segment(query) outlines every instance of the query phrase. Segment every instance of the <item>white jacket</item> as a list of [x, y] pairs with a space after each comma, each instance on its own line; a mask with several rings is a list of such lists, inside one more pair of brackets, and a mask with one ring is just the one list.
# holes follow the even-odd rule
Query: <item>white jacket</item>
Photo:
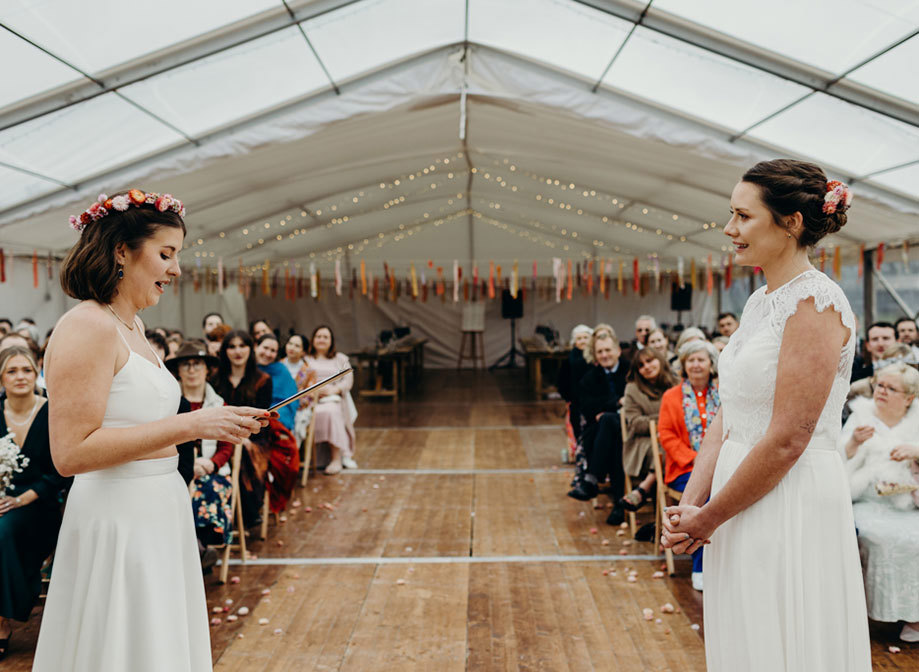
[[910, 460], [897, 461], [890, 458], [890, 451], [899, 444], [919, 444], [919, 402], [913, 402], [902, 420], [895, 427], [889, 427], [877, 417], [873, 398], [857, 397], [849, 401], [852, 412], [843, 427], [839, 441], [840, 450], [845, 460], [845, 448], [856, 427], [866, 425], [874, 428], [874, 435], [858, 447], [855, 454], [846, 464], [853, 501], [866, 500], [882, 501], [897, 509], [904, 510], [915, 508], [913, 497], [910, 493], [879, 497], [874, 486], [880, 481], [895, 483], [915, 483], [910, 467]]

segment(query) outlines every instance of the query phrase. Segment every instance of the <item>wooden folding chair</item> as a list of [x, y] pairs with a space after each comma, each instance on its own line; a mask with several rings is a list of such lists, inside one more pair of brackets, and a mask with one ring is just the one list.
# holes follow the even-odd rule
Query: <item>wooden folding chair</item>
[[[658, 441], [657, 423], [651, 420], [650, 427], [651, 443], [655, 473], [657, 500], [655, 519], [655, 537], [656, 549], [660, 548], [660, 539], [663, 527], [662, 520], [668, 497], [678, 504], [682, 496], [682, 493], [665, 485], [664, 480], [664, 465]], [[667, 570], [670, 576], [675, 575], [673, 553], [671, 549], [665, 547], [664, 551]]]
[[[624, 452], [627, 439], [627, 430], [624, 412], [620, 409], [620, 422], [622, 439], [623, 455], [624, 485], [625, 493], [632, 492], [632, 485], [630, 477], [624, 466]], [[631, 536], [634, 540], [636, 533], [636, 517], [635, 512], [628, 511], [628, 519]]]
[[238, 541], [237, 543], [229, 543], [224, 545], [219, 578], [219, 583], [226, 583], [229, 566], [229, 558], [231, 550], [239, 549], [242, 564], [246, 564], [247, 557], [246, 540], [241, 501], [239, 494], [239, 476], [241, 468], [242, 452], [243, 448], [242, 444], [235, 444], [231, 464], [231, 490], [230, 499], [231, 519], [234, 525], [234, 529], [231, 535], [235, 535]]
[[314, 405], [307, 431], [303, 444], [304, 448], [304, 454], [302, 462], [303, 471], [301, 478], [301, 487], [305, 487], [308, 481], [310, 469], [315, 467], [316, 455], [314, 449], [314, 436], [316, 417], [316, 410]]

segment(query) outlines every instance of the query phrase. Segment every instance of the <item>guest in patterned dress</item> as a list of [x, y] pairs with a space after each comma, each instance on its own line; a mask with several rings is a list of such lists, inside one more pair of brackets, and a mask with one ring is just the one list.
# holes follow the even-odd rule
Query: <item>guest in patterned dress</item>
[[[217, 466], [213, 459], [217, 450], [217, 441], [197, 439], [195, 443], [194, 476], [192, 494], [192, 505], [197, 535], [201, 546], [222, 545], [229, 542], [232, 529], [232, 515], [229, 504], [231, 490], [228, 465]], [[175, 357], [165, 362], [166, 366], [179, 380], [183, 396], [190, 406], [190, 410], [223, 406], [224, 401], [207, 382], [208, 367], [217, 366], [218, 360], [207, 353], [207, 348], [203, 342], [187, 341], [178, 350]]]

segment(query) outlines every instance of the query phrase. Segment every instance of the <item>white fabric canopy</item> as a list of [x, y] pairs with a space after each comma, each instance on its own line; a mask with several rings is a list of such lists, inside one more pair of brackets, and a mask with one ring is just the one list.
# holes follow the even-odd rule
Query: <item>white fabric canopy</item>
[[[189, 235], [182, 265], [256, 269], [265, 262], [316, 265], [329, 278], [334, 262], [388, 264], [400, 274], [429, 259], [442, 266], [519, 262], [548, 276], [552, 257], [639, 262], [671, 270], [679, 257], [718, 264], [728, 251], [723, 231], [731, 188], [745, 168], [758, 160], [784, 155], [817, 160], [835, 177], [854, 183], [856, 198], [847, 227], [825, 245], [840, 245], [850, 260], [859, 243], [897, 242], [914, 236], [919, 200], [918, 6], [905, 0], [880, 5], [848, 2], [710, 3], [548, 0], [324, 0], [283, 4], [274, 0], [191, 3], [168, 0], [153, 13], [125, 2], [113, 13], [102, 0], [83, 3], [14, 1], [0, 7], [0, 60], [19, 64], [0, 73], [0, 241], [7, 252], [61, 254], [77, 239], [65, 222], [99, 194], [135, 186], [177, 194], [188, 206]], [[93, 36], [100, 16], [106, 16], [105, 35]]]

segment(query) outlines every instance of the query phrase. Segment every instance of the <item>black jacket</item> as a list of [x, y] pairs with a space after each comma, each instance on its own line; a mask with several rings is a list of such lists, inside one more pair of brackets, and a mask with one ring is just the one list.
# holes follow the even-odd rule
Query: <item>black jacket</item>
[[611, 391], [606, 373], [602, 367], [596, 364], [590, 367], [581, 379], [580, 383], [579, 406], [587, 424], [591, 425], [597, 422], [596, 417], [601, 412], [619, 412], [619, 401], [623, 396], [626, 384], [626, 380], [629, 370], [629, 362], [620, 357], [618, 369], [612, 375], [616, 391]]

